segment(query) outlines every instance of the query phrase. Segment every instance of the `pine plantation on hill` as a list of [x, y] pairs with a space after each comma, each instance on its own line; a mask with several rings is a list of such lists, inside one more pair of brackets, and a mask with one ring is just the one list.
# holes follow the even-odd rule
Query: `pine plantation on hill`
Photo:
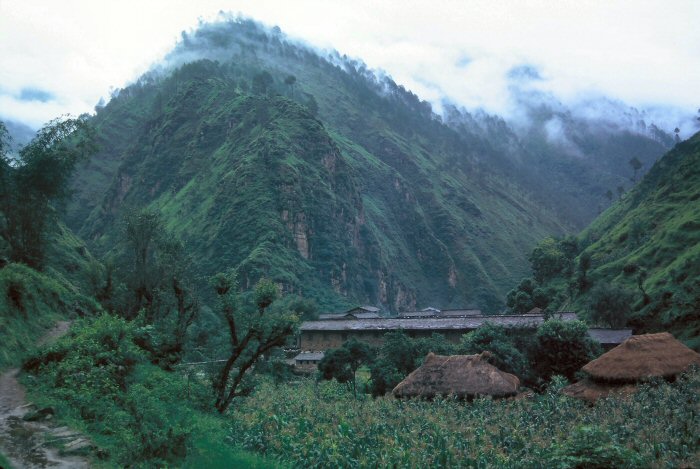
[[147, 206], [162, 211], [168, 228], [182, 238], [194, 252], [198, 274], [206, 276], [226, 268], [239, 268], [249, 285], [264, 274], [285, 285], [286, 289], [317, 299], [324, 308], [341, 308], [356, 302], [382, 304], [395, 311], [431, 304], [441, 307], [478, 307], [492, 312], [501, 308], [505, 291], [526, 273], [526, 254], [543, 236], [564, 234], [579, 222], [543, 200], [557, 200], [525, 175], [538, 173], [515, 164], [514, 156], [494, 144], [498, 137], [473, 128], [470, 133], [442, 124], [427, 104], [389, 79], [378, 77], [361, 64], [331, 53], [328, 57], [287, 40], [278, 30], [267, 30], [253, 22], [240, 20], [203, 26], [184, 37], [159, 70], [155, 69], [119, 93], [94, 117], [103, 149], [75, 178], [76, 195], [67, 222], [101, 254], [113, 250], [125, 211]]

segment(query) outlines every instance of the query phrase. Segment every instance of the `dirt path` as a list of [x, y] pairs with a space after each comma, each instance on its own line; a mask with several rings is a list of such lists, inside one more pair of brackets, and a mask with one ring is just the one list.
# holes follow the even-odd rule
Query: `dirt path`
[[[41, 469], [46, 468], [67, 469], [72, 468], [81, 469], [90, 467], [87, 459], [81, 457], [60, 455], [58, 450], [47, 446], [47, 441], [63, 442], [66, 447], [78, 447], [90, 443], [78, 434], [65, 427], [57, 427], [46, 421], [36, 422], [25, 421], [22, 417], [34, 410], [26, 400], [26, 394], [24, 389], [17, 379], [19, 370], [15, 368], [0, 374], [0, 450], [8, 458], [15, 468]], [[60, 321], [37, 342], [40, 346], [56, 340], [67, 332], [70, 326], [70, 321]]]

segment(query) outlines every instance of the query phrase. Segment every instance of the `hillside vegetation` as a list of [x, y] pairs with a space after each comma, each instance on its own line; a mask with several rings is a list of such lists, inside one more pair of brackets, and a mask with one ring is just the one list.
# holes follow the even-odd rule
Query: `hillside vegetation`
[[607, 211], [580, 235], [583, 244], [588, 246], [583, 252], [590, 255], [592, 260], [591, 277], [597, 281], [620, 284], [635, 292], [631, 324], [643, 330], [661, 329], [669, 330], [697, 349], [700, 345], [700, 235], [700, 133], [678, 145], [655, 164], [637, 187]]
[[[483, 122], [445, 126], [427, 104], [388, 78], [379, 78], [360, 63], [334, 54], [324, 57], [309, 48], [287, 40], [279, 31], [266, 29], [248, 20], [204, 25], [184, 38], [163, 64], [120, 92], [94, 117], [102, 151], [81, 169], [75, 180], [76, 195], [67, 222], [100, 254], [117, 251], [116, 238], [125, 211], [146, 206], [162, 212], [167, 226], [191, 247], [198, 275], [205, 276], [229, 267], [239, 268], [248, 286], [265, 273], [289, 290], [316, 299], [324, 309], [340, 309], [357, 302], [383, 305], [393, 311], [428, 305], [501, 309], [505, 291], [528, 271], [526, 254], [543, 236], [564, 234], [581, 221], [561, 214], [574, 212], [553, 206], [552, 187], [532, 178], [549, 163], [538, 166], [505, 123], [493, 117], [488, 132]], [[646, 137], [630, 135], [629, 139], [640, 142], [642, 159], [650, 160], [663, 147]], [[592, 203], [577, 190], [574, 198]], [[499, 145], [505, 135], [509, 144]]]
[[[576, 238], [557, 240], [549, 238], [540, 243], [531, 256], [534, 278], [521, 284], [509, 294], [509, 304], [517, 310], [535, 306], [563, 307], [571, 308], [586, 314], [591, 321], [610, 326], [630, 325], [638, 332], [668, 330], [694, 348], [700, 348], [700, 219], [700, 133], [678, 144], [656, 163], [637, 186], [598, 218]], [[544, 303], [535, 305], [538, 294]]]

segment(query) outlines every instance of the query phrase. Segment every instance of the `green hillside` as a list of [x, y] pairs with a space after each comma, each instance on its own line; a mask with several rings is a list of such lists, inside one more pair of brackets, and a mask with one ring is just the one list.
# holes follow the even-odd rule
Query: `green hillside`
[[661, 331], [669, 331], [696, 349], [700, 347], [700, 190], [700, 133], [678, 144], [655, 164], [639, 184], [599, 217], [576, 238], [557, 240], [549, 238], [541, 242], [531, 255], [534, 278], [521, 284], [509, 294], [509, 304], [515, 311], [543, 305], [549, 300], [549, 309], [567, 307], [587, 315], [590, 321], [612, 326], [632, 326], [637, 333]]
[[[569, 232], [580, 222], [573, 210], [563, 210], [554, 187], [545, 186], [530, 160], [518, 162], [524, 147], [500, 141], [507, 132], [444, 125], [427, 104], [391, 80], [368, 71], [363, 64], [332, 53], [324, 55], [248, 20], [203, 25], [194, 33], [186, 34], [164, 63], [115, 95], [93, 120], [101, 140], [101, 152], [79, 171], [74, 186], [77, 191], [67, 217], [69, 226], [87, 240], [98, 255], [115, 250], [124, 211], [148, 206], [162, 211], [168, 228], [184, 240], [195, 255], [198, 274], [204, 276], [229, 267], [239, 268], [247, 285], [268, 274], [291, 291], [318, 299], [323, 308], [341, 308], [356, 302], [379, 304], [395, 310], [433, 305], [440, 307], [479, 307], [491, 312], [501, 308], [505, 291], [528, 271], [526, 253], [544, 236]], [[580, 190], [568, 198], [582, 200]]]
[[[676, 336], [687, 340], [696, 348], [700, 347], [700, 228], [700, 133], [679, 144], [656, 163], [637, 187], [595, 221], [581, 235], [582, 243], [589, 244], [584, 252], [591, 254], [593, 267], [590, 276], [598, 281], [616, 282], [638, 292], [631, 323], [645, 330], [671, 330]], [[640, 272], [642, 276], [641, 286], [648, 296], [646, 302], [639, 289]]]
[[0, 268], [0, 350], [0, 369], [15, 364], [35, 349], [35, 342], [58, 320], [73, 319], [81, 316], [94, 314], [101, 309], [90, 290], [88, 276], [90, 265], [94, 260], [83, 244], [68, 229], [61, 225], [56, 233], [52, 233], [49, 239], [50, 247], [44, 271], [38, 271], [19, 263], [10, 263]]

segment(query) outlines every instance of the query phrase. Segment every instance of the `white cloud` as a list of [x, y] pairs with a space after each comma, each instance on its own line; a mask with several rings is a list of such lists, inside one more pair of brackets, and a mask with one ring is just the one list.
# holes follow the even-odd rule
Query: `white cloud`
[[[88, 0], [52, 1], [1, 0], [0, 5], [0, 118], [13, 118], [36, 126], [58, 114], [89, 112], [101, 96], [107, 96], [109, 88], [124, 86], [166, 53], [177, 41], [180, 31], [195, 27], [199, 18], [213, 18], [219, 10], [245, 14], [319, 47], [335, 48], [342, 54], [363, 59], [371, 68], [382, 69], [423, 98], [437, 102], [443, 94], [468, 107], [482, 107], [492, 112], [508, 113], [511, 107], [505, 75], [511, 67], [526, 63], [536, 65], [545, 79], [539, 84], [566, 101], [576, 101], [592, 93], [605, 94], [640, 107], [676, 106], [692, 114], [700, 105], [700, 3], [694, 0], [680, 1], [495, 1], [491, 0], [451, 1], [266, 1], [164, 0], [105, 2]], [[57, 99], [47, 102], [21, 101], [15, 98], [27, 86], [54, 94]]]

